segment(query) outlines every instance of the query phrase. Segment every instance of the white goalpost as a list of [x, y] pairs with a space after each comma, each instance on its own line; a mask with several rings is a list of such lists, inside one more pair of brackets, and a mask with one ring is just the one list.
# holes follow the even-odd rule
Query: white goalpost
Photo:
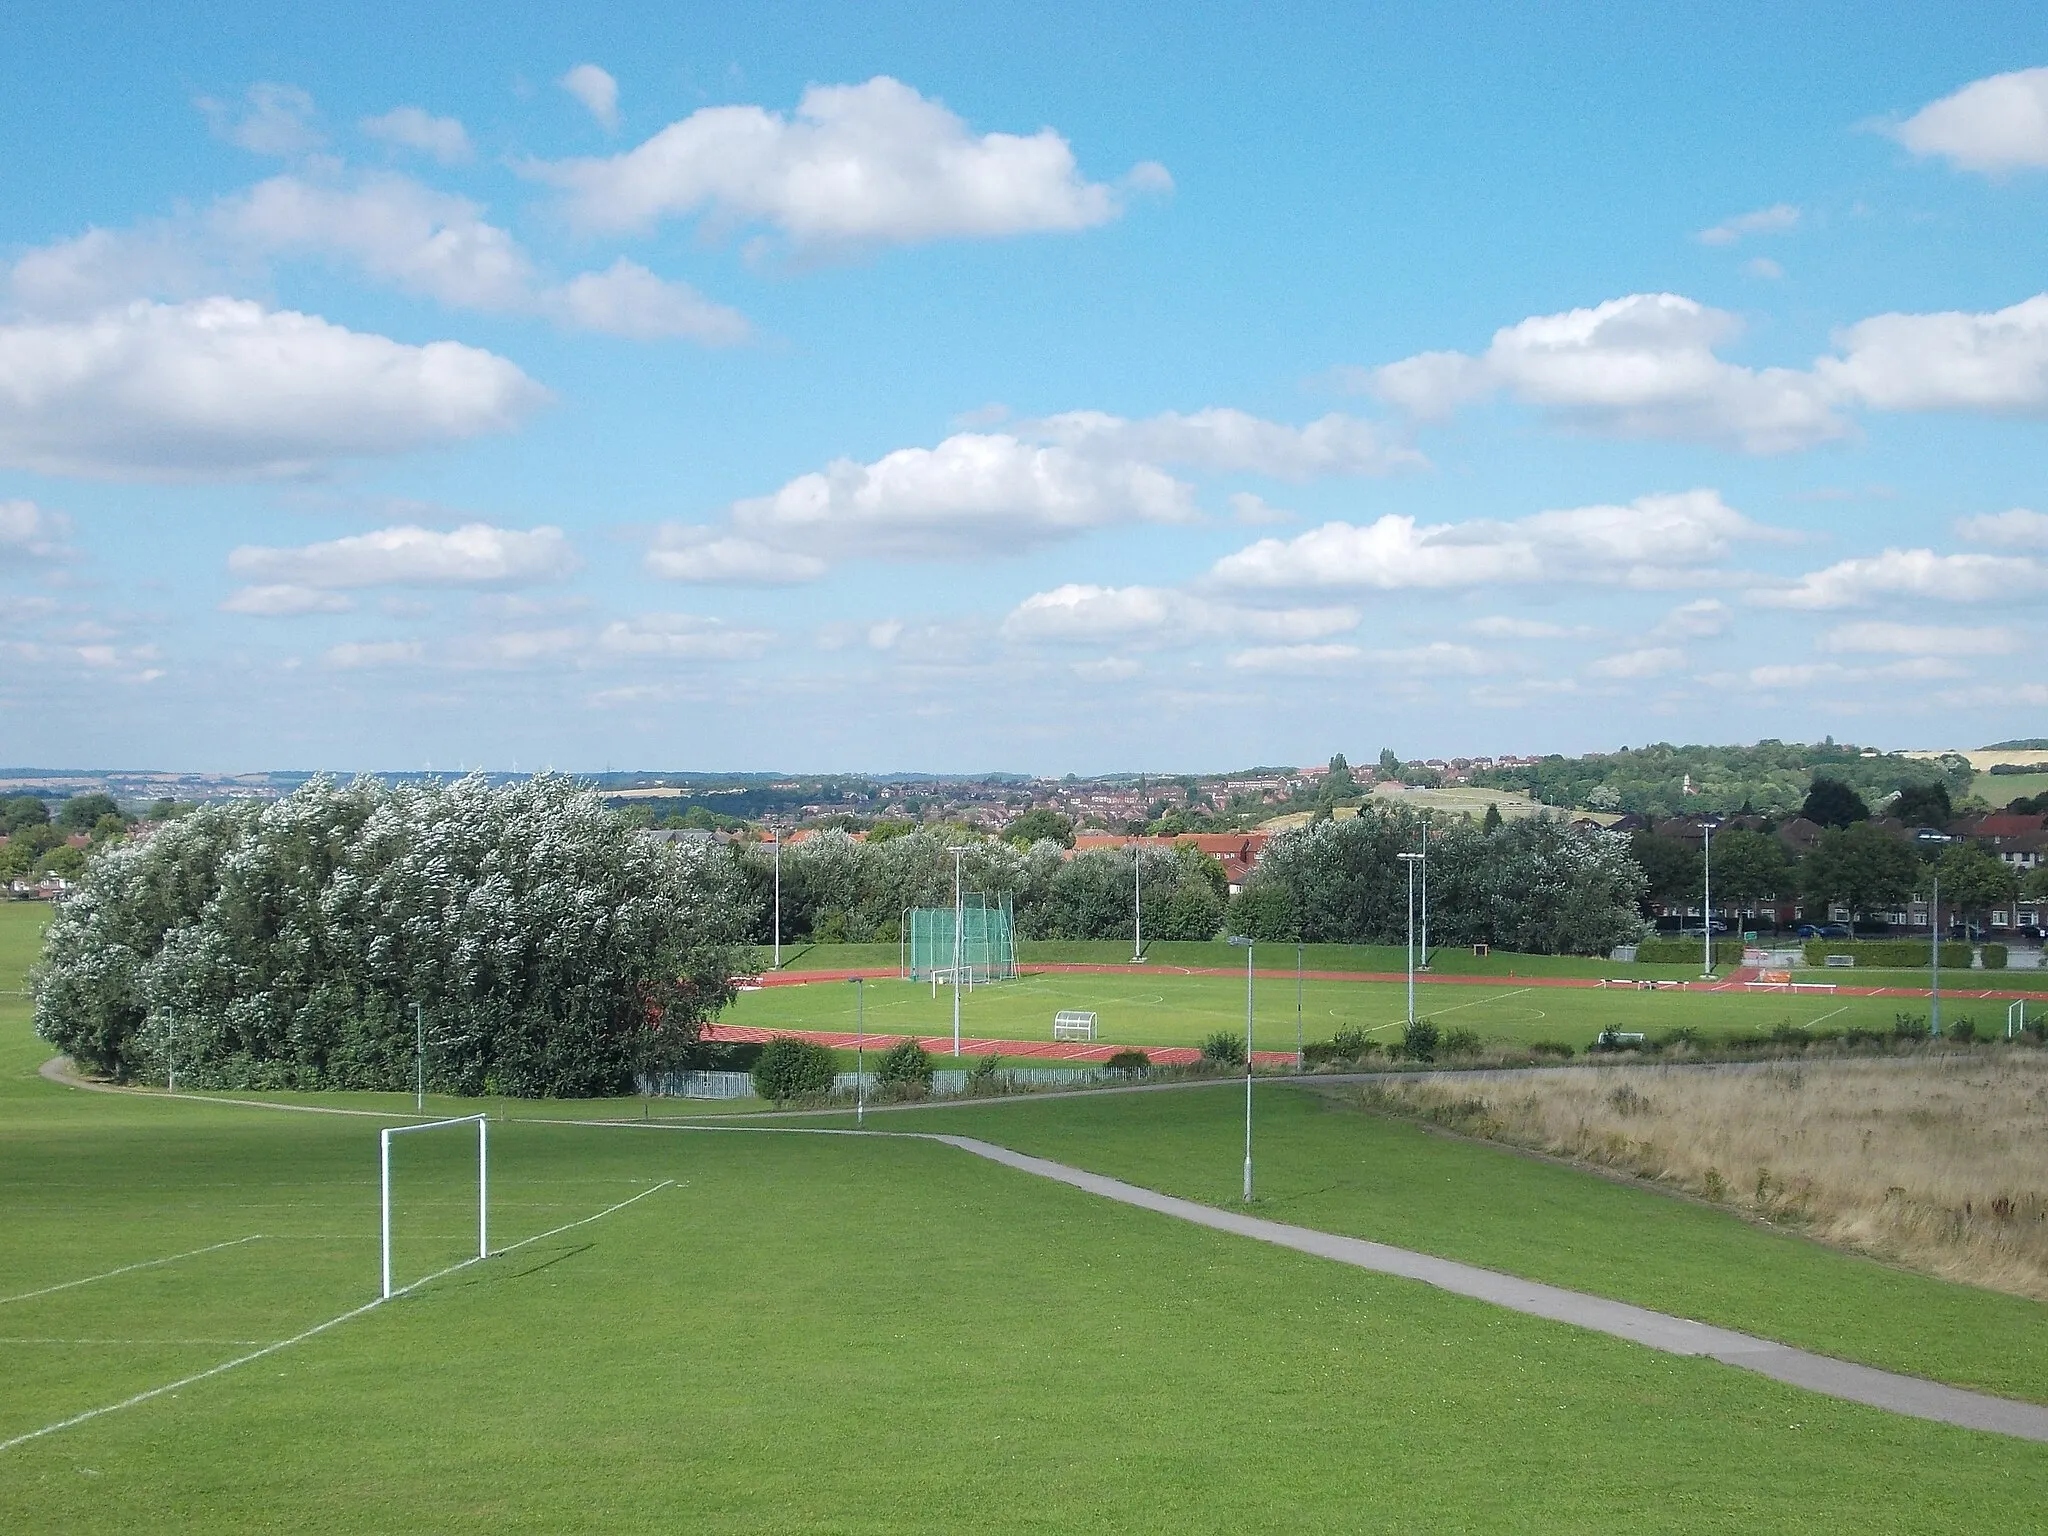
[[393, 1295], [391, 1159], [392, 1139], [395, 1135], [447, 1128], [474, 1123], [477, 1129], [478, 1233], [477, 1261], [489, 1257], [488, 1236], [488, 1162], [487, 1117], [479, 1115], [383, 1128], [380, 1135], [381, 1209], [381, 1297], [387, 1300]]

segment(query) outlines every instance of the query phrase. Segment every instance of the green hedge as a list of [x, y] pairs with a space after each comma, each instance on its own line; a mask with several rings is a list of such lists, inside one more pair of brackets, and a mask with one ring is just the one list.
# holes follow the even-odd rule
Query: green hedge
[[[1689, 939], [1655, 939], [1642, 941], [1637, 946], [1637, 963], [1678, 964], [1698, 962], [1704, 953], [1701, 939]], [[1740, 964], [1745, 947], [1744, 941], [1738, 938], [1719, 938], [1713, 943], [1716, 964]]]
[[[1804, 949], [1807, 965], [1823, 967], [1828, 955], [1852, 955], [1858, 967], [1899, 968], [1927, 968], [1931, 962], [1931, 943], [1923, 939], [1891, 940], [1838, 940], [1814, 939], [1806, 942]], [[1971, 945], [1960, 942], [1944, 942], [1941, 947], [1941, 961], [1945, 969], [1968, 970], [1973, 962]]]
[[1982, 946], [1982, 963], [1986, 970], [2002, 970], [2008, 967], [2008, 947], [2001, 943], [1987, 943]]

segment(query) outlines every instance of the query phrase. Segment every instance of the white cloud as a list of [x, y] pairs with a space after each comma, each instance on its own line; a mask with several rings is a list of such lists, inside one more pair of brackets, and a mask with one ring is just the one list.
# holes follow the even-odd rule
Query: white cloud
[[2000, 513], [1974, 515], [1957, 520], [1956, 531], [1967, 542], [2011, 549], [2048, 549], [2048, 515], [2022, 508], [2015, 508]]
[[239, 589], [217, 606], [223, 612], [262, 617], [289, 617], [320, 613], [338, 613], [352, 611], [355, 605], [352, 599], [337, 593], [326, 592], [304, 585], [282, 583], [247, 586]]
[[264, 155], [287, 156], [315, 148], [325, 141], [313, 124], [315, 109], [311, 96], [301, 88], [279, 83], [258, 83], [249, 87], [240, 109], [214, 99], [200, 98], [197, 103], [218, 135], [244, 149]]
[[1835, 413], [1827, 392], [1811, 374], [1780, 368], [1752, 369], [1724, 362], [1715, 353], [1741, 330], [1736, 317], [1674, 294], [1636, 294], [1587, 309], [1531, 318], [1497, 331], [1484, 355], [1434, 351], [1366, 372], [1361, 381], [1373, 393], [1421, 418], [1442, 418], [1464, 403], [1503, 391], [1582, 430], [1624, 437], [1668, 437], [1731, 444], [1752, 452], [1781, 452], [1846, 435], [1850, 425]]
[[462, 123], [453, 117], [437, 117], [416, 106], [400, 106], [380, 116], [363, 119], [358, 125], [366, 134], [383, 142], [429, 155], [441, 164], [450, 166], [465, 163], [473, 157], [473, 147]]
[[1235, 492], [1228, 497], [1233, 519], [1242, 524], [1254, 526], [1294, 521], [1294, 512], [1271, 506], [1255, 493]]
[[2048, 410], [2048, 293], [1991, 313], [1884, 314], [1857, 323], [1836, 334], [1836, 347], [1846, 355], [1818, 360], [1816, 372], [1829, 386], [1872, 407], [1887, 410], [1973, 410], [2004, 414], [2038, 414]]
[[1170, 412], [1139, 421], [1092, 411], [1067, 412], [1027, 424], [1019, 435], [1041, 438], [1085, 453], [1199, 467], [1215, 471], [1246, 471], [1295, 480], [1334, 474], [1384, 474], [1396, 469], [1423, 466], [1427, 461], [1412, 448], [1388, 442], [1377, 424], [1335, 412], [1299, 428], [1263, 419], [1233, 408], [1209, 408], [1188, 415]]
[[819, 579], [829, 569], [825, 561], [813, 555], [781, 550], [755, 540], [719, 536], [716, 529], [670, 524], [661, 530], [643, 560], [647, 570], [658, 577], [692, 583], [766, 586], [798, 584]]
[[660, 659], [706, 660], [738, 660], [759, 657], [775, 637], [772, 631], [737, 628], [720, 619], [683, 613], [649, 613], [610, 623], [598, 636], [599, 649], [616, 655]]
[[381, 642], [350, 642], [337, 645], [324, 652], [322, 659], [330, 666], [346, 670], [413, 665], [424, 660], [425, 650], [421, 643], [413, 641], [385, 641]]
[[1734, 245], [1747, 235], [1777, 233], [1791, 229], [1797, 225], [1801, 216], [1801, 210], [1794, 205], [1780, 203], [1734, 217], [1698, 233], [1695, 239], [1704, 244], [1717, 246]]
[[1001, 628], [1005, 638], [1024, 641], [1097, 642], [1105, 640], [1146, 640], [1164, 643], [1184, 643], [1216, 635], [1282, 641], [1304, 641], [1354, 629], [1362, 615], [1348, 607], [1263, 610], [1218, 603], [1170, 588], [1136, 586], [1117, 588], [1083, 584], [1068, 584], [1029, 596], [1006, 617]]
[[1492, 656], [1465, 645], [1439, 641], [1413, 647], [1367, 651], [1366, 660], [1399, 676], [1464, 676], [1477, 675], [1494, 669], [1496, 662]]
[[1143, 669], [1141, 664], [1134, 659], [1110, 656], [1072, 663], [1071, 669], [1074, 674], [1088, 681], [1105, 682], [1123, 681], [1140, 674]]
[[1343, 644], [1304, 644], [1300, 645], [1253, 648], [1236, 652], [1227, 657], [1227, 665], [1234, 669], [1254, 672], [1292, 674], [1316, 674], [1353, 668], [1364, 654], [1358, 646]]
[[2019, 648], [2019, 636], [2012, 629], [1999, 626], [1958, 626], [1916, 625], [1877, 621], [1840, 625], [1827, 632], [1819, 641], [1820, 650], [1835, 653], [1888, 653], [1914, 655], [2008, 655]]
[[1386, 590], [1531, 583], [1612, 582], [1651, 588], [1682, 580], [1728, 554], [1740, 540], [1783, 537], [1729, 508], [1713, 490], [1697, 490], [1678, 494], [1644, 496], [1625, 506], [1604, 505], [1540, 513], [1517, 521], [1419, 525], [1412, 517], [1388, 515], [1365, 527], [1336, 521], [1289, 539], [1267, 538], [1217, 562], [1212, 573], [1228, 586], [1267, 589], [1353, 588]]
[[562, 287], [551, 301], [557, 312], [577, 328], [641, 340], [682, 337], [710, 345], [728, 345], [745, 341], [751, 332], [748, 322], [738, 311], [706, 299], [687, 283], [665, 280], [623, 256], [605, 271], [581, 274]]
[[1614, 680], [1640, 680], [1662, 675], [1682, 667], [1686, 659], [1683, 650], [1665, 647], [1637, 649], [1600, 658], [1589, 664], [1587, 670], [1591, 675]]
[[600, 66], [587, 62], [574, 65], [558, 82], [561, 87], [578, 100], [598, 123], [608, 131], [615, 131], [619, 125], [618, 88], [615, 78]]
[[545, 526], [522, 532], [476, 522], [444, 533], [407, 525], [296, 548], [242, 546], [229, 553], [228, 569], [241, 578], [321, 589], [341, 589], [377, 586], [510, 586], [564, 580], [580, 563], [560, 529]]
[[1475, 620], [1469, 627], [1473, 634], [1488, 638], [1535, 640], [1564, 638], [1584, 633], [1584, 629], [1577, 629], [1552, 622], [1523, 619], [1502, 615], [1494, 615]]
[[1918, 156], [1942, 156], [1957, 168], [1994, 174], [2016, 169], [2048, 167], [2048, 68], [2037, 67], [1995, 75], [1969, 83], [1951, 95], [1931, 103], [1891, 130], [1894, 137]]
[[1784, 277], [1784, 268], [1777, 261], [1764, 257], [1755, 257], [1744, 263], [1743, 269], [1748, 275], [1767, 280], [1778, 280]]
[[1067, 141], [1049, 127], [1029, 136], [995, 133], [975, 136], [952, 111], [896, 80], [880, 76], [860, 85], [810, 86], [791, 117], [750, 105], [703, 108], [621, 155], [535, 164], [530, 173], [565, 190], [571, 221], [588, 230], [645, 230], [665, 217], [706, 213], [715, 224], [767, 223], [801, 246], [903, 244], [947, 237], [984, 237], [1097, 226], [1121, 210], [1114, 189], [1082, 179]]
[[870, 625], [866, 632], [866, 642], [870, 649], [884, 652], [893, 649], [906, 628], [902, 620], [891, 619]]
[[1882, 599], [1907, 597], [1964, 603], [2028, 601], [2037, 595], [2044, 572], [2038, 563], [2028, 558], [1971, 554], [1939, 555], [1928, 549], [1889, 549], [1876, 556], [1853, 558], [1808, 574], [1785, 588], [1759, 588], [1749, 593], [1750, 601], [1764, 606], [1816, 610], [1866, 606]]
[[50, 511], [29, 500], [0, 500], [0, 570], [15, 564], [60, 560], [70, 553], [63, 541], [70, 531], [70, 521], [62, 514]]
[[1704, 598], [1679, 605], [1668, 612], [1656, 627], [1654, 634], [1685, 638], [1705, 638], [1719, 635], [1726, 630], [1731, 620], [1730, 610], [1720, 599]]
[[253, 302], [216, 298], [176, 305], [137, 303], [81, 321], [0, 324], [0, 462], [45, 473], [158, 478], [221, 478], [298, 474], [334, 458], [394, 453], [511, 429], [548, 397], [511, 362], [485, 351], [449, 341], [414, 346], [344, 329], [312, 315], [268, 310]]
[[168, 224], [153, 223], [131, 230], [90, 229], [81, 235], [24, 252], [7, 272], [7, 295], [21, 312], [42, 317], [86, 314], [144, 295], [194, 292], [204, 285], [207, 264], [184, 232]]

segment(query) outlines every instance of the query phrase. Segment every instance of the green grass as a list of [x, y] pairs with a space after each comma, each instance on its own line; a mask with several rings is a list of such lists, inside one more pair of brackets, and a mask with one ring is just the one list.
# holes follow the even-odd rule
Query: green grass
[[[1382, 1530], [1653, 1531], [2027, 1529], [2048, 1497], [2048, 1448], [1907, 1420], [1138, 1212], [919, 1141], [536, 1125], [493, 1125], [494, 1224], [501, 1244], [584, 1215], [666, 1179], [676, 1182], [610, 1217], [461, 1272], [260, 1362], [0, 1453], [0, 1529], [15, 1532], [504, 1530], [773, 1532]], [[0, 1296], [255, 1233], [260, 1241], [0, 1307], [0, 1439], [191, 1373], [359, 1306], [375, 1288], [375, 1120], [69, 1091], [40, 1080], [20, 998], [0, 998]], [[401, 1279], [456, 1257], [471, 1236], [466, 1132], [401, 1142]], [[1201, 1171], [1220, 1095], [1198, 1092], [1101, 1100]], [[1056, 1104], [1017, 1104], [956, 1118], [1028, 1133]], [[0, 907], [0, 957], [21, 958], [25, 923]], [[1186, 1104], [1184, 1134], [1141, 1116], [1167, 1097]], [[1392, 1171], [1423, 1191], [1437, 1171], [1419, 1140], [1415, 1164]], [[562, 1117], [638, 1106], [523, 1105]], [[2042, 1355], [2030, 1332], [2006, 1332], [2013, 1355]]]
[[1979, 797], [1992, 806], [2002, 809], [2015, 798], [2036, 796], [2048, 792], [2048, 773], [1994, 775], [1987, 772], [1974, 775], [1967, 792]]
[[[1341, 1090], [1272, 1085], [1257, 1090], [1255, 1121], [1260, 1214], [1306, 1226], [1388, 1242], [1771, 1337], [1841, 1357], [2013, 1396], [2048, 1402], [2048, 1307], [2021, 1298], [1930, 1279], [1747, 1222], [1726, 1211], [1475, 1142], [1443, 1136], [1350, 1106]], [[896, 1117], [922, 1127], [962, 1132], [1217, 1206], [1238, 1203], [1243, 1120], [1242, 1092], [1227, 1088], [918, 1111]]]

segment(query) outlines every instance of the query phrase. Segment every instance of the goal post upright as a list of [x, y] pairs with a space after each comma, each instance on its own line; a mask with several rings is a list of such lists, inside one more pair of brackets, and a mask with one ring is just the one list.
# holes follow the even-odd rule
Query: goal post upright
[[392, 1255], [391, 1145], [393, 1137], [404, 1133], [441, 1129], [474, 1123], [477, 1127], [478, 1213], [478, 1239], [477, 1260], [488, 1258], [488, 1154], [487, 1115], [478, 1115], [382, 1128], [380, 1132], [380, 1195], [381, 1297], [388, 1300], [393, 1294]]

